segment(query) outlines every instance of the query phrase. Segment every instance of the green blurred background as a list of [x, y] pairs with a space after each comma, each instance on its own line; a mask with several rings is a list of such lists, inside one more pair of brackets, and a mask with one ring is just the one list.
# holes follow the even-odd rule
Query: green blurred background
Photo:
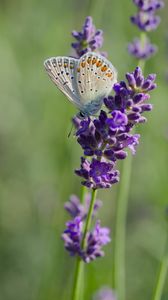
[[[64, 229], [67, 216], [63, 209], [64, 203], [72, 193], [80, 194], [80, 181], [73, 173], [74, 168], [78, 167], [81, 151], [74, 138], [67, 138], [70, 127], [70, 118], [75, 114], [76, 110], [55, 87], [44, 72], [43, 61], [49, 56], [67, 55], [71, 53], [70, 45], [73, 40], [70, 33], [72, 29], [80, 30], [86, 15], [92, 15], [97, 28], [103, 28], [105, 41], [103, 50], [108, 51], [110, 59], [119, 71], [119, 79], [124, 79], [124, 73], [133, 70], [137, 62], [126, 53], [127, 42], [140, 33], [129, 21], [130, 15], [136, 11], [131, 0], [69, 0], [65, 1], [59, 0], [0, 0], [0, 88], [1, 92], [0, 113], [0, 300], [69, 300], [73, 276], [74, 261], [64, 250], [60, 235]], [[158, 89], [152, 93], [151, 101], [154, 105], [154, 110], [148, 117], [148, 123], [137, 130], [142, 134], [141, 142], [134, 160], [129, 204], [126, 253], [127, 275], [127, 300], [150, 300], [157, 273], [166, 233], [164, 211], [168, 201], [168, 85], [165, 78], [168, 71], [168, 32], [167, 7], [161, 11], [162, 22], [158, 30], [150, 35], [159, 48], [158, 54], [147, 63], [146, 73], [157, 73]], [[106, 256], [87, 266], [85, 300], [90, 300], [94, 292], [103, 285], [111, 285], [112, 270], [111, 257], [113, 243], [105, 248]], [[105, 202], [100, 214], [102, 225], [110, 226], [113, 232], [116, 196], [118, 187], [116, 184], [111, 190], [99, 192], [99, 197]], [[163, 300], [168, 300], [168, 284], [165, 285]]]

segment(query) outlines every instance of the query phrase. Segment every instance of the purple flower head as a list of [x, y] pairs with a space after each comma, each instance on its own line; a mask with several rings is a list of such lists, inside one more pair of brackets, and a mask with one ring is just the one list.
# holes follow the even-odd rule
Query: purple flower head
[[95, 189], [102, 188], [110, 188], [112, 184], [113, 184], [119, 181], [119, 173], [118, 171], [113, 169], [114, 165], [114, 163], [105, 161], [106, 160], [100, 161], [94, 158], [93, 158], [91, 162], [86, 159], [82, 157], [81, 160], [81, 167], [80, 169], [75, 171], [75, 173], [79, 176], [83, 177], [85, 179], [82, 182], [83, 185], [89, 188]]
[[82, 240], [82, 222], [80, 217], [77, 217], [71, 221], [67, 222], [66, 225], [67, 228], [62, 235], [62, 239], [64, 240], [64, 244], [65, 248], [70, 254], [71, 256], [80, 255], [81, 255], [81, 249], [80, 245]]
[[157, 52], [157, 46], [150, 43], [149, 39], [146, 38], [143, 44], [139, 38], [135, 38], [132, 43], [129, 43], [128, 46], [128, 52], [133, 56], [138, 59], [148, 59]]
[[118, 110], [113, 110], [111, 114], [112, 118], [107, 119], [106, 123], [107, 123], [112, 130], [115, 129], [119, 129], [124, 130], [126, 125], [127, 125], [128, 121], [126, 114], [123, 113]]
[[140, 30], [145, 31], [152, 31], [156, 29], [160, 23], [160, 17], [158, 16], [156, 16], [152, 13], [145, 12], [143, 11], [139, 11], [136, 15], [132, 16], [131, 19], [132, 23], [136, 25]]
[[95, 226], [92, 232], [89, 232], [87, 235], [87, 245], [86, 249], [83, 254], [83, 260], [87, 263], [88, 263], [93, 260], [94, 260], [98, 257], [100, 257], [104, 256], [104, 252], [101, 247], [107, 244], [111, 241], [110, 236], [109, 237], [110, 232], [109, 228], [100, 226], [100, 221], [97, 221]]
[[133, 0], [134, 3], [138, 8], [139, 9], [146, 12], [154, 12], [159, 9], [164, 7], [164, 2], [160, 0]]
[[[155, 16], [156, 11], [164, 6], [164, 2], [161, 0], [133, 0], [134, 3], [137, 7], [137, 13], [133, 16], [131, 16], [131, 22], [137, 26], [141, 31], [147, 32], [155, 30], [158, 26], [160, 22], [160, 17], [156, 15]], [[155, 54], [157, 50], [156, 46], [150, 43], [149, 39], [146, 38], [148, 37], [144, 37], [140, 39], [138, 38], [134, 39], [134, 41], [128, 45], [128, 52], [132, 55], [138, 59], [144, 60], [149, 58], [154, 54]]]
[[[88, 211], [91, 199], [91, 194], [89, 193], [85, 195], [84, 201], [84, 205], [82, 204], [81, 203], [79, 199], [76, 195], [71, 195], [69, 201], [65, 203], [64, 207], [68, 212], [72, 218], [80, 217], [82, 221], [83, 220], [86, 218]], [[94, 217], [98, 210], [102, 205], [102, 201], [100, 200], [96, 200], [94, 207], [93, 216]]]
[[98, 257], [100, 257], [104, 256], [104, 252], [102, 249], [102, 247], [111, 241], [109, 234], [110, 234], [110, 230], [108, 228], [100, 226], [100, 221], [97, 221], [95, 226], [92, 231], [88, 232], [87, 231], [86, 241], [86, 245], [85, 249], [82, 249], [83, 233], [82, 229], [83, 227], [83, 223], [80, 217], [76, 217], [75, 219], [66, 223], [67, 228], [62, 235], [62, 239], [64, 240], [64, 244], [65, 248], [69, 253], [72, 256], [79, 256], [84, 262], [88, 263], [93, 260], [94, 260]]
[[115, 109], [120, 110], [126, 114], [128, 119], [128, 123], [126, 127], [128, 131], [131, 129], [134, 124], [146, 122], [146, 118], [141, 115], [146, 111], [150, 111], [152, 108], [151, 104], [146, 103], [150, 96], [148, 92], [156, 88], [156, 84], [154, 83], [156, 76], [155, 74], [151, 74], [145, 79], [143, 75], [141, 70], [138, 66], [134, 72], [126, 74], [127, 83], [122, 81], [114, 85], [115, 96], [106, 98], [104, 102], [109, 111], [113, 111]]
[[84, 54], [90, 51], [95, 51], [102, 47], [103, 43], [103, 31], [101, 30], [96, 30], [95, 25], [94, 27], [92, 19], [89, 15], [87, 18], [86, 16], [85, 22], [84, 24], [81, 32], [73, 31], [72, 33], [73, 37], [77, 40], [76, 42], [72, 43], [72, 47], [74, 48], [77, 55], [77, 57], [81, 57]]
[[117, 300], [117, 299], [114, 293], [111, 289], [107, 287], [104, 287], [102, 288], [94, 295], [93, 300]]

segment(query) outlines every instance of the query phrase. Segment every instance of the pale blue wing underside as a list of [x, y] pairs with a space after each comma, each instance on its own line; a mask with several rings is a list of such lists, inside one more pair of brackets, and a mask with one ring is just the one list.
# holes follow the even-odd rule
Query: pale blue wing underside
[[107, 96], [111, 91], [114, 84], [117, 80], [117, 72], [113, 65], [104, 57], [96, 53], [92, 52], [89, 52], [78, 59], [67, 57], [55, 57], [47, 59], [44, 63], [46, 70], [48, 74], [52, 80], [57, 86], [79, 110], [85, 114], [90, 115], [95, 114], [101, 107], [103, 98]]

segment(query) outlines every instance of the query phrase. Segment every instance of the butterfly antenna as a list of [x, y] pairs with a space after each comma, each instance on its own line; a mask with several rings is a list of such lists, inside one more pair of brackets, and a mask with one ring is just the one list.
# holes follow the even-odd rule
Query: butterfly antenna
[[74, 125], [72, 122], [71, 128], [68, 134], [68, 138], [70, 138], [70, 136], [71, 136]]

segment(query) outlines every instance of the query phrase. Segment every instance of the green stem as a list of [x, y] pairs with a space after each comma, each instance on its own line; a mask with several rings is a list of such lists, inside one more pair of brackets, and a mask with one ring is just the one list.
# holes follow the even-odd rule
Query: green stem
[[[125, 253], [126, 231], [126, 224], [127, 212], [129, 193], [131, 177], [132, 163], [132, 156], [130, 153], [127, 158], [123, 161], [119, 189], [118, 197], [117, 202], [115, 230], [115, 237], [113, 249], [113, 288], [115, 289], [118, 296], [118, 300], [125, 300], [126, 296], [125, 277]], [[145, 61], [141, 59], [138, 63], [138, 65], [144, 73]], [[146, 40], [146, 34], [141, 32], [141, 42], [143, 47]]]
[[87, 190], [85, 186], [82, 186], [81, 197], [81, 204], [84, 204], [85, 196]]
[[[75, 273], [73, 289], [72, 296], [72, 300], [81, 300], [82, 298], [82, 289], [83, 281], [84, 263], [78, 256], [76, 263]], [[92, 193], [90, 205], [84, 229], [83, 237], [81, 245], [82, 249], [85, 249], [86, 245], [87, 237], [87, 232], [89, 231], [91, 224], [92, 217], [96, 196], [97, 191], [93, 189]]]
[[[142, 47], [144, 47], [146, 42], [147, 37], [145, 32], [141, 32], [141, 34], [140, 38]], [[143, 71], [144, 73], [145, 65], [145, 61], [146, 60], [143, 59], [139, 60], [138, 65]]]
[[74, 282], [72, 296], [72, 300], [80, 300], [81, 298], [81, 293], [82, 281], [83, 275], [82, 277], [84, 267], [84, 263], [78, 256], [76, 263], [75, 271]]
[[161, 300], [162, 295], [164, 286], [166, 280], [166, 276], [168, 271], [168, 237], [166, 240], [166, 244], [164, 254], [162, 259], [160, 263], [160, 266], [157, 281], [156, 286], [154, 291], [154, 295], [152, 299], [155, 300]]
[[89, 231], [91, 223], [92, 217], [93, 212], [96, 198], [97, 190], [92, 190], [92, 194], [91, 199], [89, 210], [88, 212], [86, 221], [84, 231], [82, 243], [82, 248], [83, 250], [86, 246], [86, 242], [87, 232]]

